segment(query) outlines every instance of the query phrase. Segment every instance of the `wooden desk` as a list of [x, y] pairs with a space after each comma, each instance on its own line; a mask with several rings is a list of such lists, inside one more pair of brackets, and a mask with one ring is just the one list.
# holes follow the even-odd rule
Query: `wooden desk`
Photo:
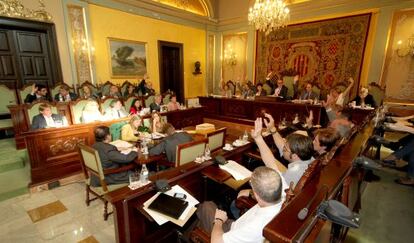
[[[153, 242], [160, 239], [160, 237], [172, 232], [176, 226], [171, 223], [167, 223], [161, 226], [150, 220], [141, 211], [137, 210], [137, 206], [141, 205], [156, 193], [152, 183], [146, 186], [133, 191], [127, 187], [121, 188], [106, 195], [105, 198], [113, 205], [114, 215], [114, 220], [117, 242]], [[167, 179], [171, 186], [178, 184], [185, 189], [201, 202], [205, 200], [205, 182], [202, 175], [203, 170], [211, 166], [215, 166], [211, 160], [200, 164], [192, 162], [179, 167], [157, 173], [149, 179], [154, 182], [159, 179]], [[251, 149], [252, 142], [247, 145], [242, 146], [228, 152], [220, 150], [214, 153], [214, 155], [220, 154], [227, 159], [239, 160], [243, 153]]]
[[[67, 127], [43, 129], [22, 133], [22, 137], [24, 137], [29, 156], [31, 168], [31, 181], [30, 185], [36, 185], [52, 181], [81, 172], [80, 158], [76, 149], [78, 143], [83, 143], [91, 146], [95, 142], [94, 135], [94, 128], [102, 125], [109, 126], [113, 123], [123, 120], [128, 120], [128, 118], [123, 119], [104, 122], [97, 122], [93, 123], [72, 125]], [[194, 108], [185, 110], [161, 113], [167, 116], [167, 120], [179, 129], [183, 126], [193, 126], [202, 123], [202, 113], [203, 108]], [[151, 161], [144, 159], [138, 163], [146, 163]]]
[[[308, 242], [313, 242], [322, 228], [324, 221], [318, 219], [313, 216], [317, 207], [324, 198], [323, 190], [319, 193], [309, 209], [309, 215], [304, 221], [300, 221], [297, 217], [298, 212], [306, 205], [317, 191], [323, 187], [327, 188], [329, 198], [337, 198], [352, 208], [358, 209], [360, 200], [361, 177], [359, 176], [359, 170], [353, 168], [352, 163], [353, 159], [359, 155], [372, 131], [372, 126], [364, 126], [339, 152], [303, 190], [264, 228], [264, 237], [272, 242], [293, 242], [299, 239]], [[173, 232], [176, 226], [170, 223], [160, 226], [148, 219], [144, 214], [135, 208], [140, 205], [156, 193], [152, 184], [133, 192], [127, 187], [109, 193], [105, 197], [113, 205], [116, 236], [117, 242], [151, 242], [169, 233]], [[200, 201], [204, 201], [206, 192], [203, 181], [203, 175], [210, 175], [217, 183], [222, 183], [226, 180], [227, 174], [218, 175], [217, 170], [210, 160], [202, 164], [190, 163], [180, 167], [158, 173], [150, 179], [153, 181], [162, 178], [167, 179], [171, 185], [178, 184], [187, 190]], [[253, 143], [251, 147], [247, 146], [240, 147], [230, 152], [219, 151], [228, 159], [238, 160], [242, 154], [252, 149]]]
[[205, 107], [205, 117], [250, 125], [253, 125], [256, 118], [261, 116], [261, 111], [264, 110], [268, 111], [274, 118], [275, 122], [278, 123], [283, 117], [290, 121], [294, 119], [295, 114], [299, 115], [301, 121], [305, 121], [305, 116], [309, 116], [309, 111], [312, 110], [314, 115], [314, 124], [322, 124], [326, 121], [323, 115], [324, 110], [322, 106], [318, 105], [300, 104], [278, 100], [276, 97], [270, 97], [267, 99], [259, 99], [253, 100], [230, 98], [199, 97], [200, 104]]

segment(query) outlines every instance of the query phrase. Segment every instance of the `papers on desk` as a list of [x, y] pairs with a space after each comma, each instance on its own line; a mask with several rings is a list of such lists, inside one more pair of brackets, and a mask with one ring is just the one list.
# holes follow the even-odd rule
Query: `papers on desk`
[[170, 221], [182, 227], [194, 213], [196, 211], [195, 204], [196, 206], [199, 202], [199, 201], [181, 187], [179, 185], [175, 185], [168, 191], [164, 193], [170, 196], [174, 196], [175, 193], [182, 193], [186, 195], [186, 199], [185, 199], [188, 203], [187, 207], [178, 219], [173, 218], [157, 212], [150, 209], [148, 207], [160, 194], [160, 192], [159, 192], [144, 203], [144, 205], [143, 209], [156, 221], [158, 225], [161, 225], [169, 221]]
[[123, 154], [128, 154], [132, 151], [133, 151], [137, 152], [137, 148], [132, 144], [128, 142], [120, 140], [114, 140], [116, 141], [112, 141], [110, 144], [114, 145], [117, 149], [119, 151]]
[[226, 171], [231, 174], [234, 178], [236, 180], [243, 180], [247, 178], [251, 177], [252, 172], [243, 166], [236, 162], [232, 160], [228, 160], [226, 165], [219, 165], [220, 168]]

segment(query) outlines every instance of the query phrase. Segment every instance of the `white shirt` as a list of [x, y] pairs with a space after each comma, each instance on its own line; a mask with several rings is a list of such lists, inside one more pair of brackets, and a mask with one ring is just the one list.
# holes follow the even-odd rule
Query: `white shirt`
[[282, 88], [277, 87], [275, 90], [274, 94], [275, 96], [279, 96], [281, 89]]
[[44, 117], [46, 121], [47, 127], [56, 127], [56, 126], [55, 122], [51, 116], [50, 117], [44, 116]]
[[226, 243], [251, 243], [264, 242], [265, 238], [263, 236], [263, 229], [280, 211], [284, 200], [280, 200], [277, 204], [271, 206], [265, 207], [261, 207], [257, 204], [250, 209], [234, 222], [231, 225], [231, 230], [223, 234], [223, 241]]
[[283, 173], [283, 177], [288, 185], [289, 183], [293, 181], [295, 186], [302, 176], [308, 167], [310, 163], [315, 160], [314, 159], [313, 156], [310, 160], [302, 161], [301, 160], [293, 162], [288, 164], [288, 168], [286, 172]]

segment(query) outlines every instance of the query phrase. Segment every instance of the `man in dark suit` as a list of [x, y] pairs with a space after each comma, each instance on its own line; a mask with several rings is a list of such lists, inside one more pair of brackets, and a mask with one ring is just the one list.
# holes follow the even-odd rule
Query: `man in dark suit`
[[314, 100], [315, 98], [319, 98], [316, 93], [312, 91], [313, 86], [312, 84], [308, 82], [305, 87], [305, 89], [302, 93], [300, 97], [301, 100]]
[[[123, 154], [117, 150], [116, 146], [110, 144], [112, 138], [108, 127], [104, 126], [99, 126], [94, 131], [96, 143], [92, 147], [97, 150], [99, 155], [103, 170], [104, 169], [113, 169], [118, 168], [131, 163], [136, 159], [138, 155], [134, 150], [127, 154]], [[105, 182], [108, 184], [120, 184], [129, 182], [129, 175], [133, 171], [124, 171], [122, 172], [105, 175]], [[96, 176], [92, 175], [91, 180], [91, 186], [100, 186], [99, 180]]]
[[284, 98], [287, 98], [288, 89], [284, 84], [283, 79], [278, 79], [277, 82], [277, 86], [274, 91], [273, 95], [276, 96]]
[[161, 106], [162, 98], [160, 94], [156, 94], [154, 98], [154, 102], [150, 104], [150, 108], [151, 112], [155, 110], [155, 111], [160, 112], [161, 107], [159, 106]]
[[42, 100], [51, 101], [51, 99], [48, 93], [46, 86], [45, 86], [41, 84], [33, 84], [31, 93], [26, 95], [24, 102], [27, 103], [31, 103], [37, 100]]
[[31, 128], [32, 130], [43, 129], [43, 128], [56, 127], [67, 126], [68, 124], [66, 118], [58, 114], [52, 114], [51, 108], [49, 104], [44, 103], [39, 106], [39, 114], [33, 117]]
[[167, 136], [167, 137], [162, 140], [159, 144], [149, 150], [149, 155], [157, 155], [161, 154], [165, 152], [167, 157], [168, 161], [173, 162], [175, 163], [176, 157], [176, 150], [178, 145], [181, 144], [189, 142], [193, 140], [191, 136], [185, 132], [183, 131], [177, 132], [173, 126], [169, 123], [165, 123], [161, 129], [161, 133], [168, 135]]
[[55, 95], [54, 100], [58, 102], [63, 102], [74, 101], [79, 97], [74, 93], [70, 92], [69, 87], [65, 85], [62, 85], [60, 88], [59, 93]]

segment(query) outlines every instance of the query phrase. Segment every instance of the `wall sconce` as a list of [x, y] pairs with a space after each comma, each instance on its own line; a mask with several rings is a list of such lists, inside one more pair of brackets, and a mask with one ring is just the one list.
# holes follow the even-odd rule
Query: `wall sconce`
[[414, 33], [412, 36], [407, 39], [407, 43], [403, 45], [403, 41], [401, 40], [398, 41], [397, 44], [396, 54], [400, 57], [404, 57], [408, 55], [412, 55], [410, 56], [414, 57]]
[[237, 63], [237, 55], [234, 51], [231, 45], [229, 43], [227, 47], [224, 51], [224, 60], [225, 64], [232, 66], [235, 66]]

